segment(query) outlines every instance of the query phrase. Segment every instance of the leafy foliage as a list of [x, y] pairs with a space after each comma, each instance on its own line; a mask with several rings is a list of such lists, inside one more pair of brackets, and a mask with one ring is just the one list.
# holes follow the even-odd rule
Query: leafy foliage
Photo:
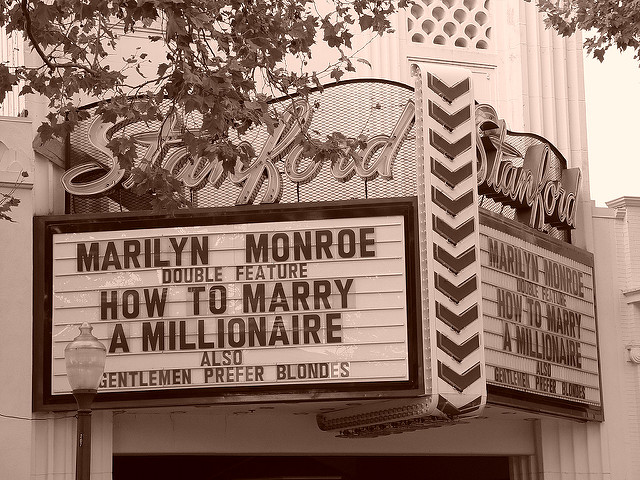
[[11, 209], [18, 206], [20, 204], [20, 200], [14, 196], [15, 192], [18, 187], [22, 182], [28, 175], [26, 172], [21, 172], [19, 178], [15, 183], [12, 189], [7, 193], [0, 192], [0, 220], [6, 220], [11, 222], [15, 222], [14, 221], [11, 216]]
[[635, 58], [640, 60], [640, 0], [538, 0], [538, 9], [546, 15], [547, 24], [555, 29], [563, 36], [568, 36], [579, 30], [587, 31], [589, 35], [584, 42], [584, 46], [587, 52], [602, 62], [606, 51], [611, 46], [623, 51], [629, 48], [635, 52]]
[[[14, 85], [24, 81], [22, 92], [40, 94], [49, 99], [50, 112], [38, 131], [44, 141], [53, 136], [63, 138], [88, 114], [78, 106], [79, 98], [99, 99], [98, 111], [108, 122], [123, 118], [130, 122], [166, 119], [167, 112], [160, 107], [164, 99], [169, 98], [174, 106], [188, 114], [195, 111], [202, 119], [202, 126], [197, 132], [185, 130], [181, 139], [193, 157], [222, 158], [226, 170], [233, 170], [238, 160], [246, 162], [252, 153], [238, 147], [234, 137], [257, 125], [264, 125], [272, 132], [278, 121], [277, 114], [270, 108], [269, 100], [284, 95], [306, 95], [324, 73], [339, 81], [345, 71], [354, 71], [353, 56], [349, 55], [355, 28], [381, 35], [390, 30], [389, 16], [408, 5], [408, 0], [134, 0], [0, 0], [0, 26], [6, 26], [7, 32], [20, 31], [42, 63], [34, 68], [23, 66], [12, 69], [0, 65], [0, 102]], [[134, 178], [137, 192], [153, 191], [156, 208], [175, 208], [187, 204], [175, 182], [157, 164], [139, 165], [132, 139], [118, 138], [109, 144], [121, 164]], [[363, 139], [346, 139], [338, 135], [307, 147], [307, 154], [319, 153], [330, 158], [340, 148], [355, 148]], [[307, 68], [317, 41], [325, 42], [336, 54], [336, 60], [322, 72], [310, 72]], [[149, 48], [139, 45], [132, 51], [122, 52], [122, 33], [147, 36]], [[166, 53], [151, 75], [147, 72], [152, 49]], [[117, 57], [122, 57], [122, 67], [115, 67]]]

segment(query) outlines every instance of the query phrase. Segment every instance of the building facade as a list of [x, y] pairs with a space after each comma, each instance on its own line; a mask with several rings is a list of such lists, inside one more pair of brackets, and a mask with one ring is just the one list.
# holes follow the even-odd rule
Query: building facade
[[279, 149], [277, 172], [266, 157], [235, 177], [217, 179], [215, 169], [185, 171], [180, 150], [163, 152], [184, 181], [199, 209], [172, 217], [150, 215], [120, 184], [117, 168], [98, 170], [98, 177], [81, 176], [102, 154], [100, 118], [82, 124], [68, 145], [33, 141], [44, 106], [27, 98], [28, 117], [0, 117], [0, 185], [21, 200], [12, 222], [2, 226], [2, 311], [0, 422], [0, 470], [6, 478], [59, 479], [74, 478], [75, 409], [64, 373], [63, 348], [75, 335], [74, 326], [88, 318], [108, 350], [108, 361], [92, 419], [92, 479], [199, 477], [224, 478], [373, 478], [393, 476], [505, 479], [639, 479], [638, 371], [633, 248], [637, 199], [622, 198], [598, 210], [590, 200], [580, 37], [560, 38], [547, 29], [532, 3], [511, 1], [421, 0], [395, 18], [396, 34], [376, 40], [357, 38], [367, 62], [349, 79], [315, 94], [321, 107], [312, 114], [303, 103], [296, 107], [321, 133], [339, 127], [356, 133], [366, 127], [377, 143], [362, 152], [363, 164], [330, 166], [300, 161], [287, 130], [255, 134], [256, 150]]

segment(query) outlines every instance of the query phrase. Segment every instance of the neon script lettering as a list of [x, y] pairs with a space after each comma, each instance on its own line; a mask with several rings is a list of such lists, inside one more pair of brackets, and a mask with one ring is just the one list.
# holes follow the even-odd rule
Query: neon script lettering
[[[234, 171], [229, 176], [229, 180], [242, 188], [235, 204], [240, 205], [253, 203], [265, 179], [267, 187], [260, 203], [278, 203], [282, 193], [282, 176], [275, 163], [282, 160], [287, 177], [293, 182], [304, 183], [312, 181], [321, 169], [324, 160], [317, 158], [303, 158], [303, 146], [295, 143], [298, 136], [311, 125], [312, 109], [305, 100], [295, 100], [282, 116], [279, 125], [267, 139], [257, 157], [248, 165], [237, 164]], [[177, 113], [172, 113], [164, 122], [159, 132], [134, 135], [135, 142], [147, 148], [142, 160], [143, 165], [158, 161], [163, 150], [168, 146], [174, 146], [164, 158], [162, 165], [187, 187], [197, 187], [206, 181], [217, 187], [226, 179], [221, 160], [198, 158], [191, 162], [182, 162], [188, 155], [187, 149], [176, 140]], [[377, 175], [389, 180], [392, 176], [392, 162], [413, 124], [415, 116], [415, 106], [413, 102], [408, 102], [390, 135], [383, 134], [372, 137], [363, 149], [357, 151], [351, 156], [346, 155], [332, 164], [331, 173], [339, 181], [346, 181], [355, 174], [364, 179], [374, 179]], [[110, 159], [111, 165], [109, 169], [95, 160], [69, 169], [62, 177], [64, 188], [70, 193], [76, 195], [93, 195], [106, 192], [122, 181], [125, 173], [106, 146], [116, 130], [118, 125], [104, 123], [100, 116], [93, 121], [88, 133], [91, 144]], [[104, 173], [99, 178], [85, 182], [82, 177], [88, 174]], [[122, 184], [124, 188], [132, 188], [132, 182], [125, 180]], [[174, 171], [182, 163], [180, 170]]]
[[563, 169], [560, 180], [549, 179], [549, 160], [551, 153], [549, 144], [542, 141], [528, 147], [524, 154], [508, 143], [506, 122], [498, 117], [494, 109], [487, 105], [479, 105], [476, 109], [478, 169], [478, 193], [515, 208], [519, 218], [533, 228], [543, 230], [546, 223], [561, 229], [574, 228], [577, 208], [577, 197], [581, 176], [578, 168]]

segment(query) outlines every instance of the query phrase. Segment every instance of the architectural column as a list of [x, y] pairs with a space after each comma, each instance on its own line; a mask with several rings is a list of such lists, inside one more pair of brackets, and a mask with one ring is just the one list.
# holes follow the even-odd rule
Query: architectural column
[[603, 480], [611, 478], [606, 441], [602, 429], [602, 424], [596, 423], [581, 423], [565, 420], [560, 420], [549, 418], [534, 420], [534, 433], [536, 437], [536, 455], [533, 463], [537, 467], [531, 469], [528, 477], [523, 476], [522, 479], [559, 480]]

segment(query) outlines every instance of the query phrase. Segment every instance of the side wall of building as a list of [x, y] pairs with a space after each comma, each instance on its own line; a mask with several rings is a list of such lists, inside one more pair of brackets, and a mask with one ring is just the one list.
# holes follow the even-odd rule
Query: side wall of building
[[0, 476], [6, 478], [29, 479], [31, 456], [31, 359], [32, 303], [31, 295], [32, 255], [31, 247], [35, 164], [31, 147], [31, 121], [23, 118], [0, 117], [0, 192], [4, 195], [11, 195], [19, 201], [19, 205], [12, 208], [9, 214], [14, 221], [0, 220], [0, 324], [2, 333], [0, 337], [0, 432]]
[[600, 325], [599, 329], [603, 386], [605, 409], [605, 424], [609, 433], [612, 478], [640, 478], [640, 460], [636, 452], [640, 450], [640, 357], [637, 350], [640, 345], [640, 257], [637, 252], [640, 244], [640, 197], [624, 197], [607, 203], [608, 208], [594, 208], [595, 249], [598, 284], [597, 296]]

